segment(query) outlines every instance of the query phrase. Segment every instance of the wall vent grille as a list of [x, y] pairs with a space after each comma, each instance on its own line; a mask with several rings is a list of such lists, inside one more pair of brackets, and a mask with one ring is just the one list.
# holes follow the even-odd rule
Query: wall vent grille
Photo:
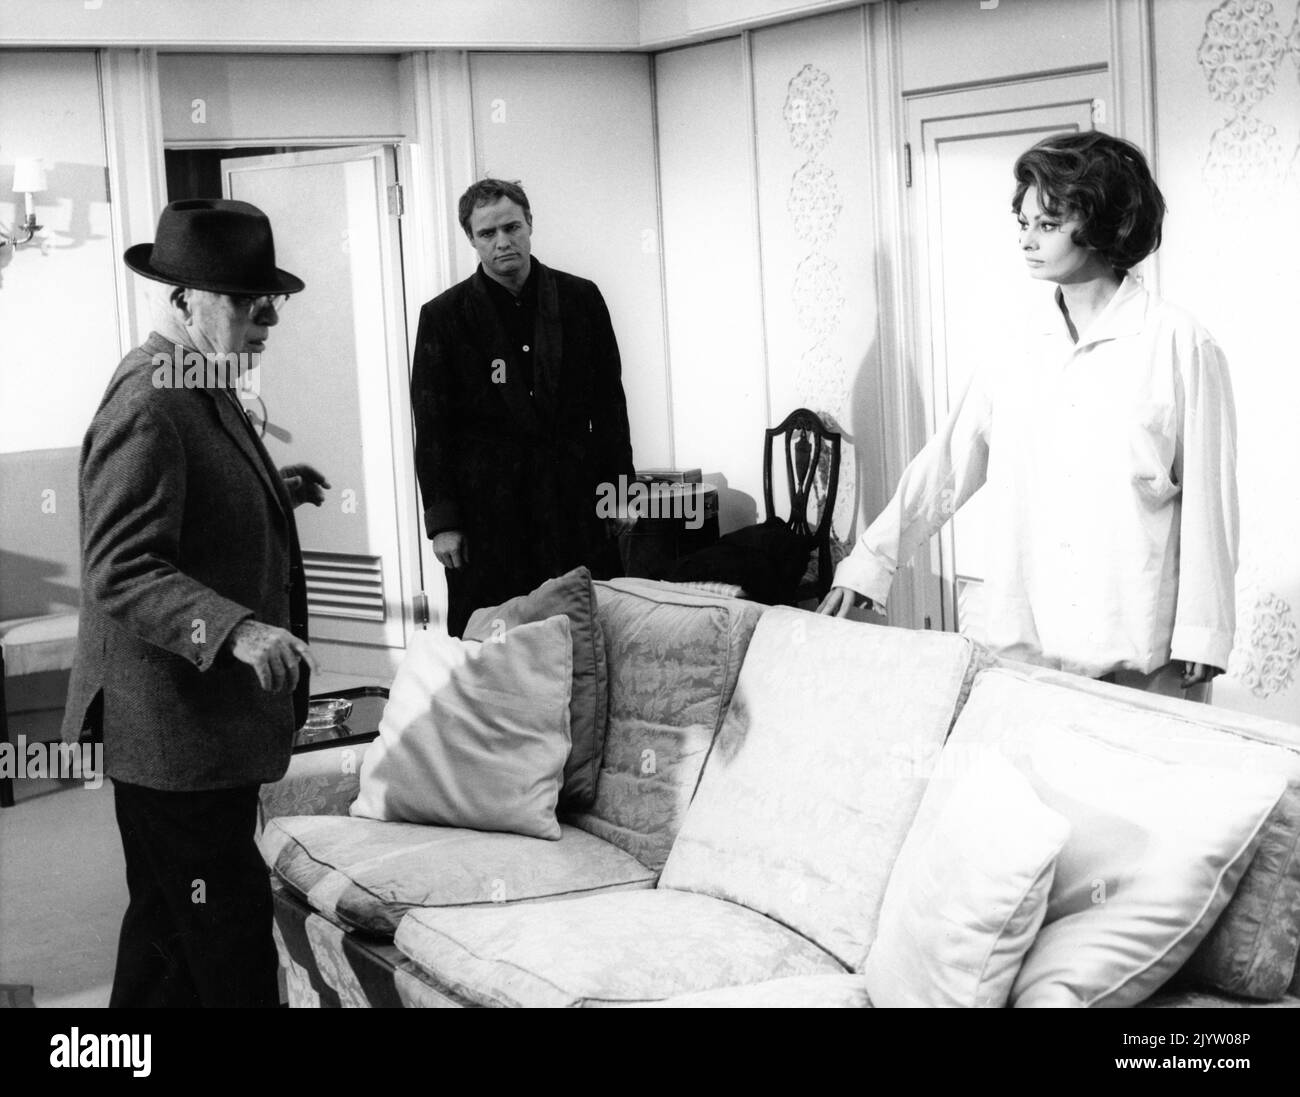
[[386, 616], [381, 559], [377, 557], [303, 550], [303, 557], [308, 596], [309, 612], [314, 615], [355, 620], [383, 622]]

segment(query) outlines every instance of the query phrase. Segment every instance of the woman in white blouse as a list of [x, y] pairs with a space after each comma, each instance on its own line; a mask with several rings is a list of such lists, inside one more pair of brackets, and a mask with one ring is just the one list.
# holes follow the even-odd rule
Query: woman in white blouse
[[903, 473], [896, 494], [840, 565], [818, 612], [843, 616], [855, 605], [883, 603], [896, 570], [982, 485], [989, 500], [985, 642], [1002, 656], [1167, 693], [1197, 690], [1226, 667], [1234, 630], [1234, 581], [1238, 542], [1234, 408], [1226, 361], [1211, 335], [1188, 314], [1145, 290], [1128, 271], [1159, 246], [1165, 205], [1141, 152], [1129, 143], [1100, 132], [1049, 136], [1022, 155], [1014, 167], [1020, 245], [1030, 277], [1056, 284], [1053, 304], [1027, 356], [979, 369], [942, 427]]

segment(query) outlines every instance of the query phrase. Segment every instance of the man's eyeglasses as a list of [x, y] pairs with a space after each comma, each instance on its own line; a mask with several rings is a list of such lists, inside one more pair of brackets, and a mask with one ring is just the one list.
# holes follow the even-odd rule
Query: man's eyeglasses
[[260, 295], [229, 294], [230, 299], [251, 316], [254, 316], [263, 312], [269, 307], [277, 312], [283, 309], [289, 298], [288, 294]]

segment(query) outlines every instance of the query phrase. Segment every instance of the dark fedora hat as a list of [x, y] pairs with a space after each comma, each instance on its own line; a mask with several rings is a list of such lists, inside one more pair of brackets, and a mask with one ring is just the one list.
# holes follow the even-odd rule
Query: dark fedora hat
[[170, 203], [160, 215], [154, 244], [137, 244], [125, 250], [124, 261], [130, 269], [148, 278], [165, 283], [221, 293], [258, 295], [297, 293], [305, 287], [301, 279], [277, 267], [270, 220], [260, 209], [246, 202], [223, 199], [187, 199]]

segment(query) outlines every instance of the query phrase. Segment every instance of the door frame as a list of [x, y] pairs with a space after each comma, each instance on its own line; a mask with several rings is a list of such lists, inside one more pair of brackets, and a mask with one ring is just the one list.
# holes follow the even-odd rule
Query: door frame
[[[939, 371], [932, 319], [943, 303], [933, 300], [938, 291], [934, 279], [936, 243], [930, 225], [929, 194], [935, 183], [934, 156], [927, 156], [927, 126], [1027, 110], [1045, 110], [1098, 98], [1090, 92], [1111, 86], [1107, 65], [1092, 65], [1059, 74], [1041, 74], [958, 89], [936, 90], [903, 96], [904, 134], [910, 153], [910, 183], [903, 203], [908, 227], [909, 280], [906, 284], [906, 340], [911, 346], [920, 407], [914, 409], [925, 425], [925, 441], [934, 436], [950, 405], [947, 371]], [[958, 591], [953, 523], [949, 520], [928, 544], [928, 572], [917, 576], [916, 600], [927, 626], [955, 632], [958, 626]], [[1049, 87], [1056, 93], [1029, 107], [1024, 102], [1024, 89], [1030, 85]], [[1025, 132], [1040, 132], [1035, 126]]]
[[[414, 248], [407, 216], [399, 215], [382, 238], [389, 349], [388, 403], [393, 432], [391, 456], [394, 482], [399, 488], [395, 502], [397, 511], [399, 580], [406, 595], [402, 602], [402, 636], [407, 645], [414, 631], [426, 625], [425, 593], [429, 577], [415, 475], [413, 421], [409, 399], [410, 355], [414, 318], [410, 317], [412, 264], [418, 264], [422, 257], [419, 248]], [[156, 174], [164, 181], [166, 150], [264, 148], [270, 154], [279, 147], [322, 151], [381, 147], [386, 150], [386, 170], [402, 189], [404, 210], [409, 211], [421, 196], [411, 193], [408, 181], [415, 182], [410, 142], [389, 134], [373, 137], [296, 138], [290, 137], [160, 140], [154, 148]], [[357, 675], [389, 681], [403, 650], [338, 640], [321, 640], [321, 644], [346, 646], [358, 654]], [[159, 208], [168, 200], [164, 183]]]

